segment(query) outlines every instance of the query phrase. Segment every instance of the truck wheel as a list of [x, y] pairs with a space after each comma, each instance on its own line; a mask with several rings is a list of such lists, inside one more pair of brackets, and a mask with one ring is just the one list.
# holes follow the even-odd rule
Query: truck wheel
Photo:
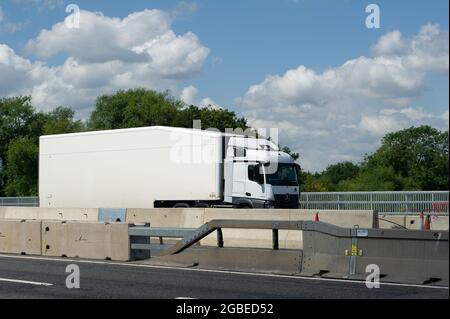
[[238, 204], [237, 209], [250, 209], [254, 208], [252, 207], [248, 204], [242, 204], [240, 205], [239, 206]]
[[174, 205], [173, 208], [190, 208], [190, 206], [186, 203], [178, 203]]

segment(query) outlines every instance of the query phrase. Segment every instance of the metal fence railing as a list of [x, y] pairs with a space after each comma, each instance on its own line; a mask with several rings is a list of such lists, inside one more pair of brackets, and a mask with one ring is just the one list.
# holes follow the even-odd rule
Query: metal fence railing
[[[336, 210], [376, 210], [380, 213], [391, 214], [418, 214], [421, 212], [439, 214], [449, 214], [449, 191], [418, 191], [416, 192], [346, 192], [302, 193], [300, 197], [300, 208], [305, 209]], [[39, 197], [26, 197], [4, 198], [0, 198], [0, 206], [18, 206], [35, 207], [39, 206]]]
[[4, 198], [0, 197], [0, 207], [6, 207], [4, 206], [13, 207], [38, 207], [39, 205], [39, 198], [37, 197], [6, 197]]
[[444, 214], [449, 214], [449, 191], [419, 191], [415, 192], [342, 192], [320, 193], [302, 193], [300, 199], [300, 208], [307, 209], [351, 210], [376, 210], [380, 213], [391, 214], [418, 214], [421, 212], [427, 213]]

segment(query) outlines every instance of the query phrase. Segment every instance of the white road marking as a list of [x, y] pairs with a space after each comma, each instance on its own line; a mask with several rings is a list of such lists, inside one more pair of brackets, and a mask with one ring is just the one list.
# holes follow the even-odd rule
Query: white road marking
[[173, 299], [180, 300], [193, 300], [198, 298], [184, 297], [177, 297]]
[[[283, 278], [295, 280], [306, 280], [321, 281], [336, 282], [365, 284], [365, 281], [360, 280], [338, 279], [329, 278], [307, 277], [288, 275], [269, 274], [244, 272], [234, 271], [216, 270], [192, 268], [187, 268], [171, 266], [159, 266], [143, 264], [121, 262], [101, 261], [84, 260], [60, 258], [42, 257], [27, 256], [7, 255], [0, 254], [0, 258], [23, 259], [37, 260], [50, 261], [65, 262], [107, 265], [135, 267], [145, 268], [162, 269], [176, 270], [200, 272], [216, 273], [264, 277]], [[408, 287], [421, 288], [436, 289], [449, 290], [450, 287], [413, 284], [408, 284], [384, 282], [380, 282], [380, 286], [391, 286]]]
[[49, 283], [39, 282], [29, 281], [13, 279], [4, 278], [0, 278], [0, 282], [6, 282], [15, 283], [32, 285], [41, 286], [53, 286], [53, 284]]

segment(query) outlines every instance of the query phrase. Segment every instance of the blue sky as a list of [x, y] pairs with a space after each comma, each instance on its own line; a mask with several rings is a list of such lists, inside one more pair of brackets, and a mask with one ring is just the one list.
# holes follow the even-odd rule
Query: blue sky
[[[360, 57], [374, 58], [374, 47], [383, 35], [399, 31], [404, 42], [412, 41], [424, 26], [431, 25], [442, 34], [448, 31], [448, 0], [421, 1], [291, 0], [263, 0], [225, 1], [201, 0], [185, 2], [175, 1], [136, 1], [73, 0], [83, 11], [100, 12], [107, 17], [126, 18], [129, 14], [147, 9], [157, 9], [172, 16], [170, 28], [178, 37], [193, 32], [196, 48], [208, 48], [202, 56], [200, 66], [187, 66], [182, 74], [171, 74], [171, 78], [156, 78], [148, 83], [148, 87], [158, 89], [165, 85], [177, 96], [182, 94], [183, 89], [191, 87], [188, 102], [210, 102], [215, 105], [228, 108], [248, 117], [256, 124], [278, 125], [280, 129], [292, 128], [280, 136], [282, 141], [304, 155], [304, 166], [312, 170], [320, 170], [330, 163], [342, 160], [358, 161], [364, 153], [372, 151], [385, 131], [411, 125], [430, 124], [443, 129], [448, 123], [448, 117], [442, 121], [442, 114], [448, 110], [448, 65], [441, 70], [433, 65], [428, 69], [413, 67], [402, 75], [403, 85], [409, 76], [418, 81], [400, 88], [389, 96], [376, 92], [356, 97], [351, 93], [340, 95], [341, 89], [331, 94], [339, 95], [340, 103], [354, 104], [351, 111], [356, 113], [353, 119], [342, 119], [335, 109], [323, 110], [320, 105], [333, 104], [332, 98], [326, 103], [318, 103], [319, 113], [328, 118], [328, 126], [318, 127], [319, 120], [309, 113], [311, 100], [324, 93], [322, 87], [312, 91], [313, 98], [307, 98], [296, 92], [288, 92], [280, 97], [275, 90], [267, 106], [265, 95], [286, 82], [266, 81], [269, 75], [282, 78], [289, 70], [297, 70], [293, 76], [293, 83], [299, 83], [297, 87], [288, 84], [289, 90], [301, 92], [304, 79], [311, 79], [297, 68], [303, 66], [319, 75], [330, 69], [340, 70], [345, 63]], [[50, 29], [66, 17], [65, 6], [72, 2], [61, 0], [0, 0], [0, 43], [8, 46], [18, 56], [32, 63], [44, 62], [49, 68], [61, 66], [70, 57], [80, 61], [84, 58], [59, 47], [49, 56], [42, 49], [26, 50], [28, 41], [33, 40], [39, 45], [38, 36], [43, 29]], [[369, 29], [365, 27], [365, 7], [370, 3], [378, 4], [381, 11], [381, 29]], [[431, 45], [433, 64], [448, 53], [448, 43], [441, 37], [438, 44], [431, 42], [422, 45]], [[68, 99], [69, 105], [85, 116], [89, 111], [89, 100]], [[390, 87], [390, 78], [383, 85], [377, 74], [376, 80], [368, 81], [378, 87]], [[22, 86], [22, 92], [36, 92], [37, 83]], [[0, 94], [14, 95], [14, 90], [3, 88], [0, 79]], [[59, 103], [60, 99], [48, 97], [44, 108], [51, 108], [48, 101]], [[295, 120], [281, 111], [283, 107], [294, 112]], [[339, 132], [325, 132], [330, 125], [338, 126]], [[251, 86], [257, 86], [258, 96], [248, 91]], [[103, 84], [96, 92], [109, 93]], [[427, 49], [422, 49], [417, 55], [422, 59]], [[346, 140], [340, 147], [333, 139]], [[50, 95], [48, 91], [34, 94], [41, 96]], [[408, 68], [410, 64], [402, 64], [401, 69]], [[361, 128], [365, 123], [373, 129]], [[42, 45], [46, 46], [47, 40], [42, 38]], [[342, 112], [349, 111], [343, 105]], [[402, 59], [408, 54], [402, 52]], [[285, 114], [277, 117], [277, 112]], [[361, 131], [355, 131], [357, 125]]]

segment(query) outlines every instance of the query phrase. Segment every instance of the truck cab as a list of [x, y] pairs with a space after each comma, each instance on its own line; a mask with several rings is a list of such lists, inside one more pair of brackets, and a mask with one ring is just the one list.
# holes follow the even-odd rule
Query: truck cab
[[238, 208], [298, 208], [299, 204], [299, 188], [298, 177], [300, 169], [299, 165], [295, 163], [290, 155], [279, 150], [278, 146], [268, 140], [236, 136], [229, 139], [224, 162], [224, 171], [225, 181], [224, 198], [225, 202], [231, 203]]

